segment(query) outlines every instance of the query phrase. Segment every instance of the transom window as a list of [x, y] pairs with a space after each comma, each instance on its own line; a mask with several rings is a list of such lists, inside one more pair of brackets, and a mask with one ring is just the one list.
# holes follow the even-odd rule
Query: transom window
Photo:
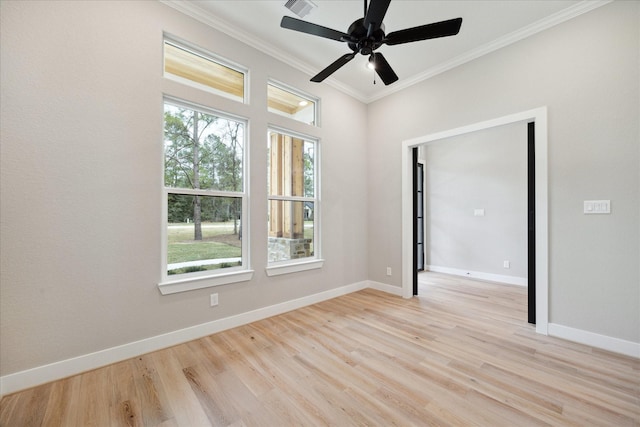
[[317, 126], [317, 111], [316, 107], [319, 102], [311, 96], [305, 95], [294, 89], [288, 87], [280, 83], [270, 82], [268, 85], [268, 111], [311, 125]]
[[164, 46], [164, 71], [166, 76], [176, 80], [241, 102], [245, 102], [245, 80], [247, 71], [211, 54], [194, 47], [165, 37]]

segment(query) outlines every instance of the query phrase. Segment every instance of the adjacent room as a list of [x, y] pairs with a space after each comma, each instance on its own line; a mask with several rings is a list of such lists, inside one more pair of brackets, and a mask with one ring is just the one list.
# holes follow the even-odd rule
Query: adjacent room
[[562, 425], [640, 426], [640, 1], [408, 1], [404, 0], [118, 1], [1, 1], [0, 12], [0, 426], [141, 425], [145, 426], [282, 425]]

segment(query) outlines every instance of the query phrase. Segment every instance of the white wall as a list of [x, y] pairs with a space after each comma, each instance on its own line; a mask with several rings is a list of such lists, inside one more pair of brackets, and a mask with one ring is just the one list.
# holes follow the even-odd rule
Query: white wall
[[[0, 376], [6, 375], [302, 297], [365, 280], [367, 276], [366, 189], [366, 109], [363, 104], [325, 85], [310, 84], [309, 77], [158, 2], [140, 1], [114, 2], [72, 1], [2, 1], [1, 6], [1, 177]], [[250, 68], [250, 105], [245, 105], [191, 90], [194, 100], [250, 119], [250, 184], [251, 260], [255, 273], [253, 281], [165, 296], [157, 290], [161, 270], [162, 142], [162, 93], [177, 95], [185, 91], [176, 83], [162, 79], [163, 30]], [[322, 243], [325, 261], [324, 269], [267, 278], [264, 270], [267, 260], [266, 137], [268, 123], [305, 133], [309, 127], [266, 111], [266, 82], [270, 77], [322, 98]], [[219, 307], [209, 308], [209, 293], [219, 292]]]
[[[385, 281], [384, 266], [391, 266], [395, 272], [401, 270], [401, 142], [405, 140], [544, 106], [548, 107], [549, 254], [549, 275], [550, 323], [640, 344], [640, 159], [639, 155], [640, 121], [640, 2], [614, 2], [369, 105], [370, 142], [368, 147], [369, 183], [369, 247], [369, 279]], [[588, 216], [582, 214], [583, 200], [611, 199], [612, 215]], [[401, 287], [401, 276], [396, 274], [390, 278], [393, 285]]]
[[[449, 271], [458, 270], [462, 273], [484, 273], [512, 283], [526, 283], [527, 271], [527, 123], [521, 122], [488, 129], [442, 140], [425, 146], [425, 195], [426, 263], [431, 270]], [[475, 216], [475, 210], [483, 210], [484, 216]], [[505, 269], [502, 263], [507, 259], [511, 268]]]

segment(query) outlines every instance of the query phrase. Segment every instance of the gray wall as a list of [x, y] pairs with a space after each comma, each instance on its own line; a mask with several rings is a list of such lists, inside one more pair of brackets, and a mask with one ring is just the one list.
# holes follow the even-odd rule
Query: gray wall
[[[371, 104], [368, 115], [370, 134], [368, 149], [369, 181], [369, 247], [369, 279], [377, 281], [386, 281], [384, 265], [401, 270], [401, 141], [544, 106], [548, 107], [549, 252], [549, 322], [640, 343], [640, 179], [639, 175], [640, 101], [640, 17], [640, 2], [614, 2]], [[612, 215], [592, 216], [582, 215], [583, 200], [611, 199]], [[395, 274], [389, 279], [393, 285], [401, 287], [401, 275]]]
[[[114, 2], [5, 2], [0, 3], [1, 68], [0, 221], [0, 376], [24, 370], [369, 279], [401, 286], [400, 141], [545, 105], [549, 106], [550, 257], [551, 322], [640, 342], [639, 245], [639, 47], [638, 2], [616, 2], [367, 106], [325, 85], [312, 85], [304, 74], [159, 3], [144, 1]], [[156, 285], [160, 277], [162, 154], [162, 94], [176, 89], [162, 79], [162, 34], [163, 30], [245, 65], [251, 70], [251, 104], [242, 106], [222, 99], [202, 97], [219, 109], [250, 118], [251, 260], [256, 272], [251, 282], [218, 287], [220, 306], [209, 308], [210, 288], [161, 297]], [[325, 263], [324, 269], [275, 277], [266, 277], [266, 125], [290, 126], [284, 118], [266, 113], [266, 78], [272, 77], [322, 98], [322, 232]], [[612, 199], [613, 212], [611, 216], [583, 217], [582, 199]], [[305, 132], [304, 125], [291, 125], [294, 131]], [[393, 267], [394, 276], [385, 275], [385, 266]]]
[[[147, 1], [107, 2], [79, 1], [32, 2], [2, 1], [1, 6], [1, 181], [0, 376], [82, 355], [365, 280], [367, 276], [366, 191], [366, 109], [363, 104], [329, 87], [310, 83], [307, 76], [160, 3]], [[162, 79], [162, 31], [168, 32], [250, 68], [250, 105], [245, 105], [190, 90], [195, 100], [250, 119], [250, 183], [251, 259], [255, 272], [253, 281], [163, 296], [157, 290], [161, 270], [162, 142], [162, 95], [183, 93], [177, 84]], [[310, 131], [306, 126], [266, 111], [266, 82], [270, 77], [320, 97], [324, 106], [320, 131], [322, 154], [322, 242], [326, 262], [323, 269], [267, 278], [264, 268], [267, 262], [266, 136], [268, 123], [303, 132]], [[219, 307], [209, 307], [209, 293], [219, 292]]]
[[[442, 140], [425, 146], [425, 194], [426, 264], [433, 267], [477, 272], [503, 276], [511, 276], [522, 279], [527, 277], [527, 124], [523, 122], [492, 128]], [[476, 209], [484, 209], [484, 216], [474, 216]], [[502, 265], [505, 260], [510, 261], [510, 268], [506, 269]]]

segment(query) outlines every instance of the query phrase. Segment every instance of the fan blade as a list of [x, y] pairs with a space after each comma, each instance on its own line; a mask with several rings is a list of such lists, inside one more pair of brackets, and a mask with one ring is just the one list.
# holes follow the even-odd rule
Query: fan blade
[[379, 77], [382, 79], [385, 85], [388, 85], [398, 80], [398, 77], [384, 57], [381, 53], [373, 52], [373, 60], [374, 68]]
[[356, 53], [352, 53], [346, 54], [335, 61], [311, 79], [312, 82], [321, 82], [328, 77], [355, 57]]
[[386, 37], [383, 42], [388, 45], [394, 45], [435, 38], [450, 36], [458, 34], [462, 23], [462, 18], [458, 18], [406, 29], [390, 33]]
[[301, 20], [287, 16], [284, 16], [281, 21], [281, 27], [283, 28], [301, 32], [321, 37], [339, 41], [347, 41], [344, 39], [350, 39], [349, 35], [345, 33], [325, 27]]
[[[363, 23], [364, 27], [368, 30], [369, 35], [379, 29], [383, 21], [385, 15], [389, 6], [391, 0], [371, 0]], [[374, 26], [370, 29], [371, 24]]]

